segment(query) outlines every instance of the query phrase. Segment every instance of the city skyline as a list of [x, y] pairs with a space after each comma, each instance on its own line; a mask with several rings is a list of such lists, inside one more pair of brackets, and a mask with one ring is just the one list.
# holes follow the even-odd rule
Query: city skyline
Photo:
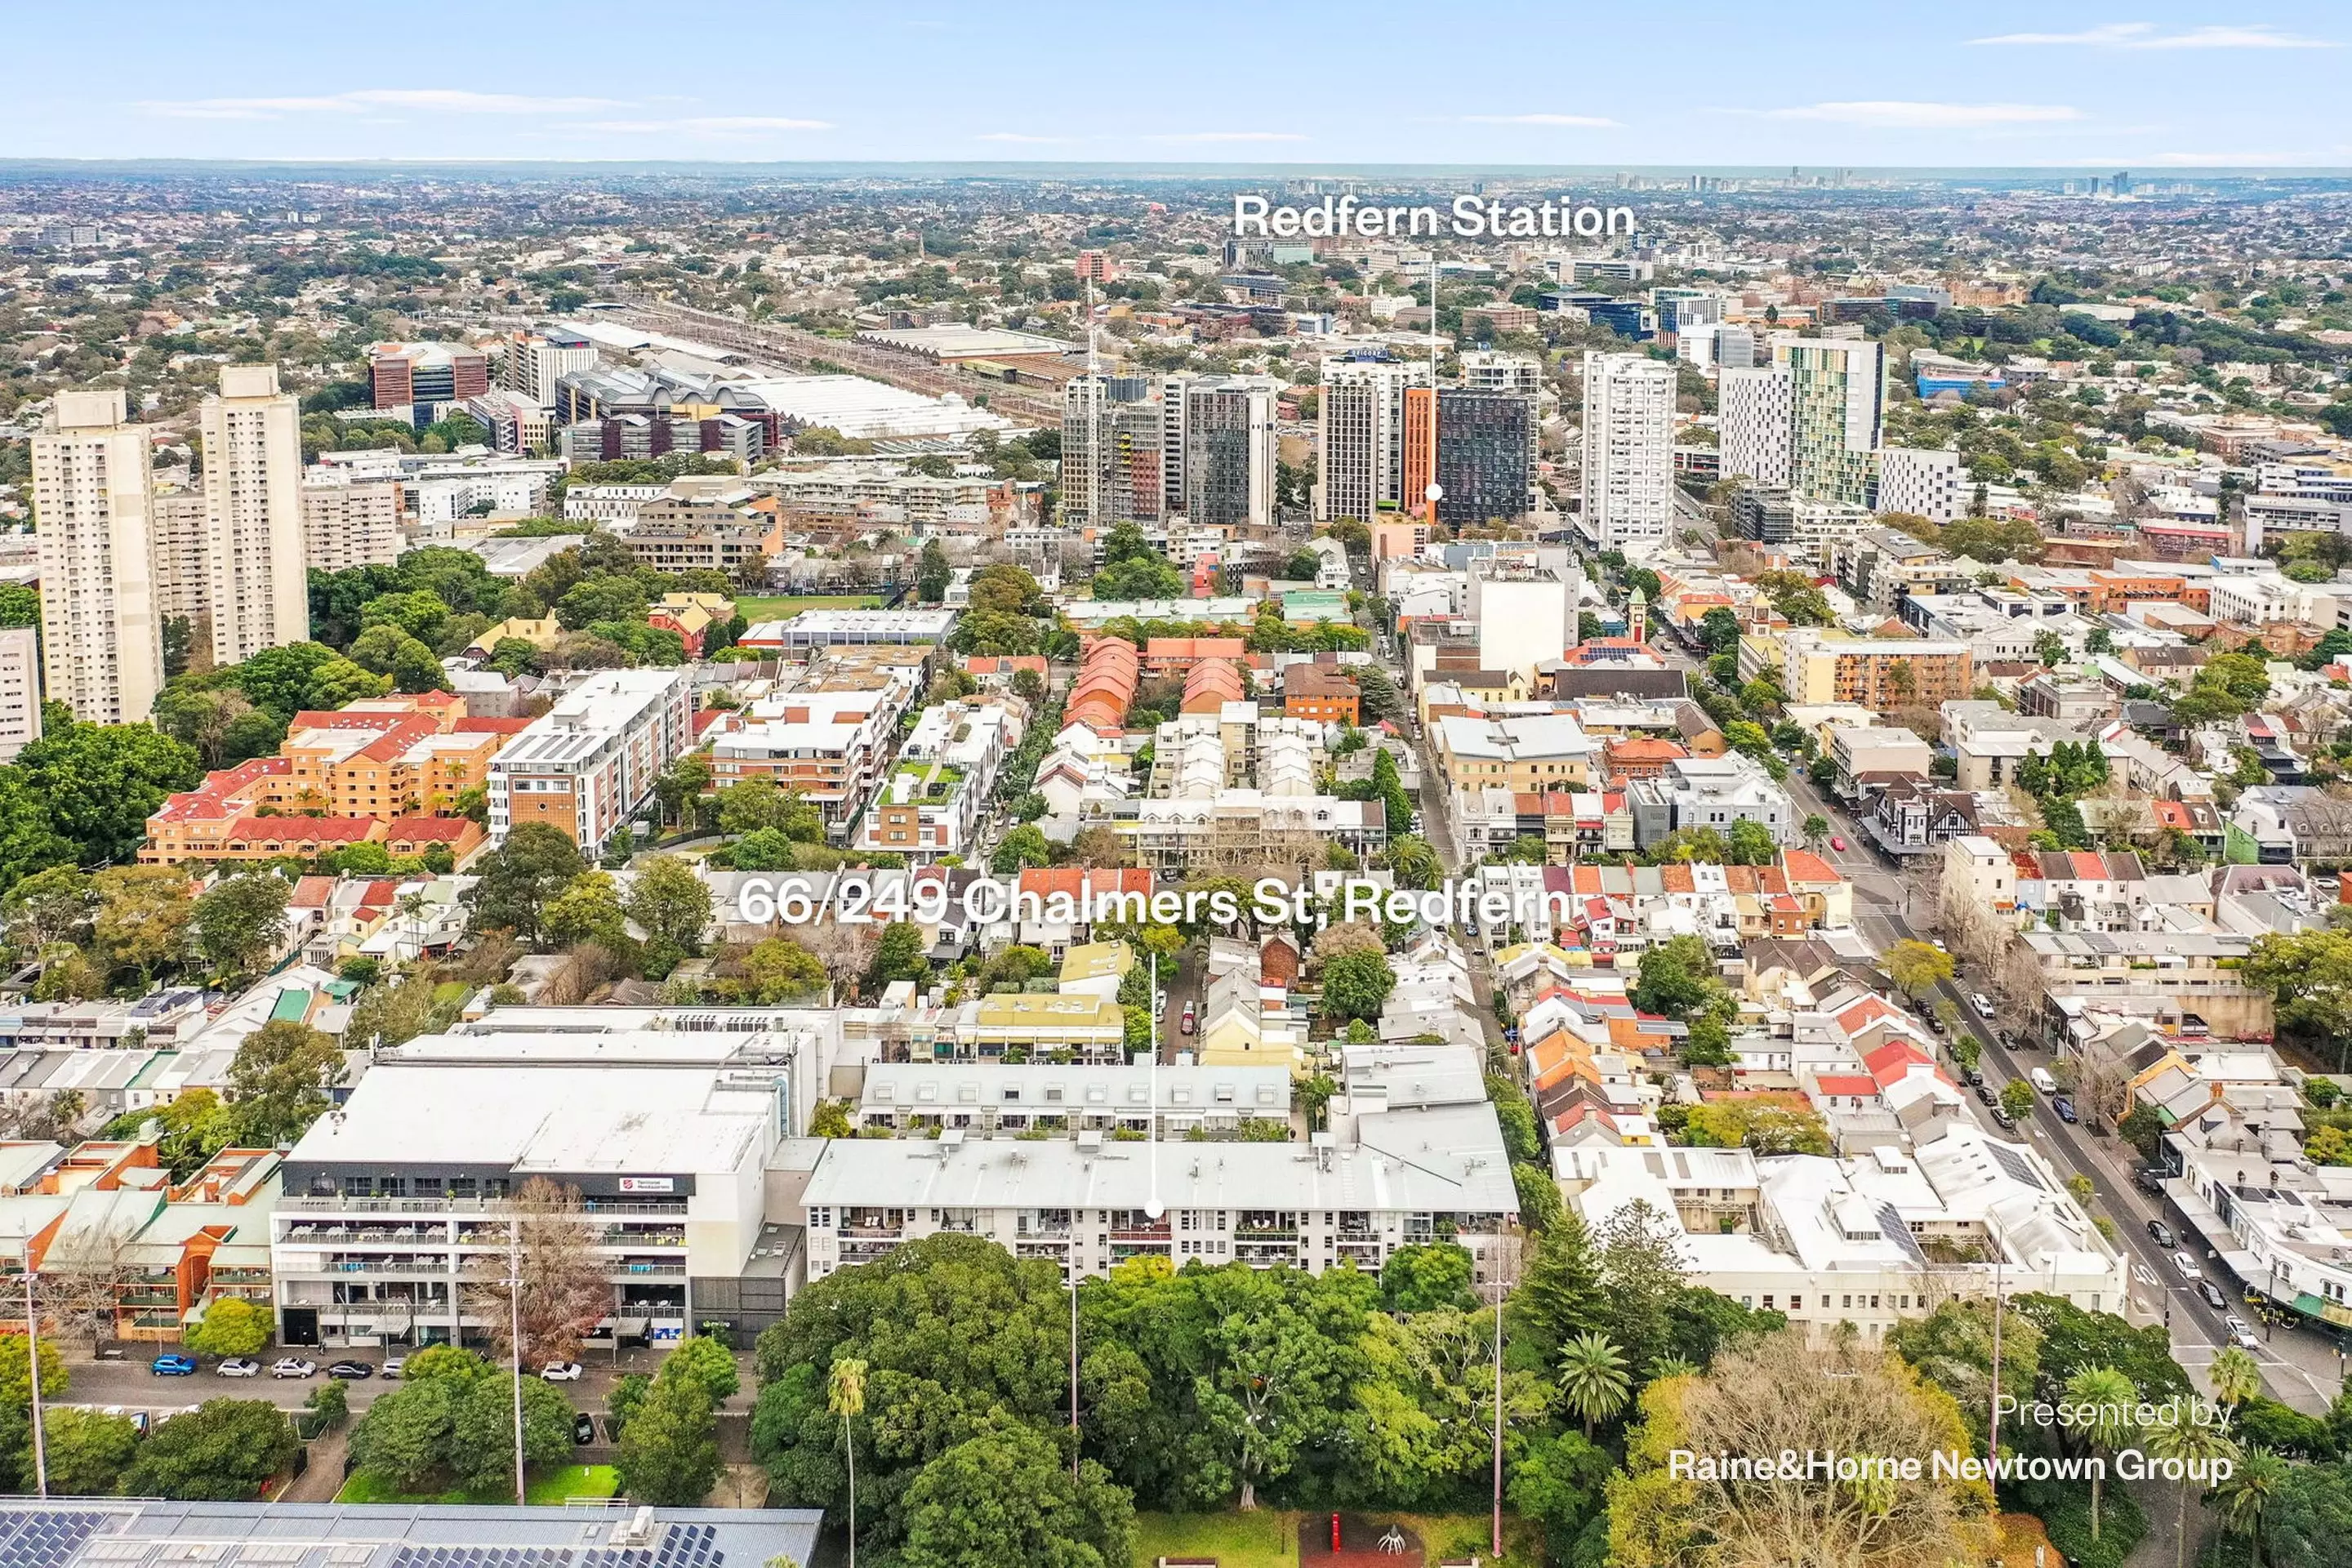
[[[1462, 68], [1425, 83], [1395, 69], [1436, 18], [1412, 7], [1368, 5], [1335, 33], [1326, 14], [1210, 7], [1193, 25], [1244, 25], [1250, 45], [1163, 95], [1109, 87], [1153, 59], [1148, 22], [1102, 15], [1079, 35], [1041, 7], [1013, 5], [980, 21], [944, 7], [904, 5], [839, 17], [797, 9], [779, 16], [774, 46], [730, 54], [665, 49], [603, 0], [566, 9], [560, 47], [528, 7], [422, 66], [379, 64], [373, 40], [278, 4], [246, 7], [194, 36], [136, 0], [108, 8], [109, 89], [29, 72], [0, 129], [0, 158], [471, 161], [883, 161], [1191, 163], [1235, 155], [1306, 162], [1597, 165], [1711, 163], [1734, 152], [1747, 163], [1943, 167], [2333, 168], [2352, 166], [2352, 143], [2326, 99], [2352, 27], [2323, 4], [2280, 4], [2242, 19], [2210, 5], [2045, 8], [2008, 3], [1928, 16], [1832, 4], [1751, 37], [1731, 6], [1693, 6], [1663, 36], [1647, 17], [1507, 5], [1486, 12], [1489, 37], [1559, 35], [1560, 51], [1465, 48]], [[71, 58], [99, 47], [84, 14], [50, 10], [11, 20], [22, 58]], [[1738, 51], [1742, 69], [1715, 74], [1684, 68], [1713, 39]], [[1053, 96], [965, 89], [1048, 77], [1076, 85]], [[824, 72], [776, 71], [776, 51], [827, 58]], [[488, 63], [508, 51], [545, 64], [521, 75]]]

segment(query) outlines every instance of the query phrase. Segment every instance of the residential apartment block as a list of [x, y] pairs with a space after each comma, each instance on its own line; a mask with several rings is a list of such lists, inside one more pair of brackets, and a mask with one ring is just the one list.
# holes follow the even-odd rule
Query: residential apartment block
[[304, 482], [299, 489], [305, 556], [310, 569], [333, 572], [370, 564], [394, 564], [403, 551], [401, 488], [396, 480], [378, 479], [335, 483]]
[[206, 510], [205, 563], [213, 659], [216, 667], [240, 663], [262, 650], [308, 640], [310, 633], [299, 400], [278, 390], [278, 369], [271, 365], [223, 365], [218, 395], [205, 399], [199, 411]]
[[563, 695], [549, 712], [533, 721], [493, 759], [488, 783], [489, 833], [493, 843], [501, 843], [513, 827], [526, 822], [546, 823], [590, 850], [602, 847], [651, 795], [656, 775], [687, 750], [691, 741], [691, 671], [658, 668], [601, 671]]
[[46, 695], [70, 707], [79, 721], [102, 724], [131, 723], [145, 720], [163, 684], [162, 612], [158, 603], [153, 505], [149, 432], [128, 422], [125, 394], [121, 389], [57, 394], [46, 426], [31, 437], [32, 494], [37, 514]]

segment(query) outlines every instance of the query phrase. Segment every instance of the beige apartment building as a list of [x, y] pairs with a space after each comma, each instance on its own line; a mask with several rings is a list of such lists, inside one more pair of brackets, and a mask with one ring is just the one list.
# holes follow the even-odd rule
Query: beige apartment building
[[205, 399], [200, 411], [206, 505], [206, 562], [214, 661], [223, 666], [240, 662], [265, 649], [307, 640], [310, 632], [301, 488], [302, 464], [298, 399], [279, 390], [276, 365], [226, 365], [221, 368], [219, 395]]
[[79, 721], [100, 723], [135, 722], [147, 717], [163, 682], [161, 617], [157, 602], [150, 440], [145, 428], [128, 423], [125, 393], [115, 389], [58, 393], [47, 426], [30, 440], [46, 643], [46, 694], [68, 705]]
[[331, 483], [303, 483], [299, 494], [308, 567], [323, 571], [338, 571], [363, 565], [395, 563], [402, 549], [401, 531], [402, 498], [398, 482], [387, 479]]
[[1973, 665], [1969, 647], [1965, 642], [1899, 637], [1870, 638], [1834, 637], [1816, 631], [1796, 630], [1781, 637], [1782, 686], [1791, 705], [1855, 704], [1881, 712], [1905, 707], [1936, 708], [1945, 700], [1968, 699], [1973, 693]]

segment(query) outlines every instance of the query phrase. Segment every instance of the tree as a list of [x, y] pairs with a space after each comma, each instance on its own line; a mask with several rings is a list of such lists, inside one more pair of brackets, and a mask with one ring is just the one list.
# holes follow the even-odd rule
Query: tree
[[197, 950], [218, 972], [236, 979], [247, 975], [259, 962], [276, 952], [284, 934], [285, 910], [292, 889], [283, 879], [269, 871], [248, 871], [226, 876], [195, 900], [194, 913]]
[[[2185, 1568], [2189, 1532], [2187, 1524], [2187, 1504], [2190, 1491], [2202, 1484], [2196, 1477], [2210, 1474], [2217, 1461], [2236, 1459], [2237, 1448], [2220, 1426], [2189, 1421], [2160, 1422], [2150, 1429], [2146, 1439], [2147, 1450], [2155, 1458], [2182, 1463], [2185, 1471], [2179, 1484], [2176, 1526], [2176, 1568]], [[2322, 1557], [2310, 1560], [2313, 1565], [2337, 1559]], [[2345, 1522], [2352, 1526], [2352, 1511], [2346, 1512]], [[2352, 1546], [2352, 1530], [2343, 1539]]]
[[[2137, 1403], [2138, 1392], [2128, 1378], [2110, 1367], [2091, 1367], [2076, 1372], [2065, 1384], [2067, 1398], [2085, 1418], [2077, 1420], [2076, 1428], [2086, 1444], [2104, 1458], [2126, 1446], [2137, 1429], [2130, 1408]], [[2099, 1536], [2104, 1465], [2092, 1470], [2091, 1535], [2095, 1542]]]
[[2245, 1452], [2226, 1478], [2218, 1481], [2213, 1489], [2217, 1510], [2224, 1530], [2247, 1540], [2255, 1565], [2263, 1562], [2263, 1536], [2265, 1517], [2285, 1488], [2288, 1465], [2278, 1455], [2256, 1447]]
[[120, 866], [100, 872], [90, 883], [99, 903], [92, 928], [97, 952], [114, 967], [135, 969], [143, 979], [155, 970], [178, 963], [184, 954], [194, 910], [188, 895], [190, 882], [185, 871], [161, 866]]
[[764, 1006], [823, 993], [828, 983], [828, 974], [822, 962], [807, 949], [787, 936], [769, 938], [753, 946], [744, 958], [746, 974], [754, 998]]
[[71, 865], [58, 865], [16, 882], [0, 901], [0, 921], [5, 921], [9, 942], [22, 952], [37, 953], [68, 936], [88, 919], [89, 908], [89, 879]]
[[864, 1413], [866, 1363], [853, 1357], [835, 1362], [827, 1375], [826, 1403], [828, 1411], [840, 1420], [842, 1446], [848, 1468], [848, 1531], [850, 1561], [854, 1568], [857, 1533], [856, 1503], [855, 1441], [851, 1423]]
[[1074, 1475], [1053, 1440], [1029, 1426], [1002, 1419], [926, 1465], [908, 1489], [905, 1505], [908, 1521], [903, 1561], [911, 1568], [995, 1568], [1007, 1563], [1055, 1564], [1056, 1568], [1120, 1568], [1130, 1560], [1134, 1521], [1133, 1503], [1098, 1462], [1083, 1460]]
[[1916, 1001], [1952, 980], [1956, 969], [1950, 953], [1927, 942], [1913, 940], [1897, 942], [1886, 950], [1884, 962], [1889, 977]]
[[1643, 953], [1630, 998], [1637, 1008], [1681, 1020], [1710, 1005], [1723, 989], [1714, 976], [1713, 960], [1701, 938], [1684, 934], [1654, 945]]
[[[1922, 1381], [1898, 1359], [1848, 1334], [1816, 1346], [1800, 1328], [1735, 1348], [1703, 1375], [1664, 1378], [1644, 1393], [1640, 1424], [1628, 1435], [1626, 1472], [1609, 1480], [1609, 1563], [1621, 1568], [1653, 1568], [1696, 1560], [1695, 1543], [1708, 1542], [1708, 1560], [1744, 1563], [1869, 1563], [1877, 1568], [1927, 1568], [1986, 1556], [1993, 1497], [1987, 1483], [1939, 1475], [1930, 1464], [1933, 1454], [1966, 1448], [1966, 1428], [1949, 1395]], [[1801, 1474], [1751, 1482], [1698, 1472], [1676, 1479], [1668, 1464], [1672, 1453], [1776, 1455], [1786, 1449], [1916, 1458], [1921, 1480], [1823, 1483]]]
[[1324, 963], [1322, 1004], [1325, 1014], [1338, 1018], [1377, 1018], [1397, 979], [1384, 954], [1346, 951]]
[[328, 1091], [341, 1080], [346, 1067], [342, 1055], [327, 1035], [291, 1020], [273, 1020], [242, 1040], [228, 1069], [231, 1109], [239, 1140], [263, 1148], [291, 1145], [331, 1103]]
[[2000, 1108], [2014, 1120], [2022, 1121], [2032, 1113], [2036, 1105], [2035, 1094], [2032, 1085], [2024, 1079], [2013, 1079], [2002, 1086], [1999, 1096]]
[[689, 956], [698, 950], [712, 916], [711, 890], [682, 859], [673, 855], [655, 855], [646, 859], [638, 870], [625, 904], [628, 914], [646, 932], [650, 942], [664, 943]]
[[1048, 866], [1052, 857], [1052, 847], [1042, 830], [1032, 824], [1024, 824], [1013, 828], [1004, 835], [991, 857], [990, 871], [997, 877], [1013, 877], [1024, 868]]
[[877, 989], [903, 979], [920, 984], [929, 979], [930, 970], [920, 927], [909, 921], [894, 921], [885, 927], [868, 971], [868, 978]]
[[127, 1415], [105, 1414], [89, 1407], [49, 1407], [43, 1411], [47, 1479], [52, 1494], [85, 1496], [109, 1495], [117, 1492], [140, 1441], [140, 1430]]
[[2258, 1363], [2242, 1347], [2231, 1343], [2217, 1352], [2207, 1371], [2215, 1400], [2227, 1406], [2235, 1407], [2258, 1395], [2263, 1384]]
[[194, 750], [143, 724], [112, 726], [76, 723], [29, 743], [14, 760], [30, 799], [45, 803], [50, 831], [73, 847], [69, 858], [81, 864], [131, 862], [146, 837], [146, 822], [170, 793], [194, 788], [202, 780], [202, 767]]
[[[586, 1217], [579, 1190], [535, 1175], [513, 1198], [509, 1258], [519, 1266], [514, 1275], [478, 1282], [473, 1289], [474, 1305], [502, 1360], [515, 1355], [513, 1332], [519, 1312], [521, 1364], [529, 1368], [576, 1357], [583, 1338], [613, 1309], [614, 1300], [604, 1260], [595, 1250], [593, 1223]], [[520, 1279], [519, 1292], [507, 1281]]]
[[141, 1445], [123, 1481], [123, 1490], [131, 1495], [185, 1500], [247, 1501], [256, 1498], [262, 1484], [290, 1462], [299, 1444], [283, 1413], [267, 1401], [218, 1398], [158, 1424]]
[[547, 901], [540, 918], [544, 936], [552, 944], [568, 947], [589, 943], [617, 951], [627, 943], [626, 917], [614, 877], [600, 869], [580, 873], [558, 894]]
[[200, 1321], [190, 1328], [185, 1336], [186, 1347], [194, 1353], [226, 1359], [254, 1356], [269, 1344], [276, 1327], [270, 1311], [244, 1298], [222, 1296], [213, 1300]]
[[693, 1335], [681, 1340], [664, 1360], [659, 1375], [666, 1378], [690, 1379], [706, 1390], [715, 1406], [739, 1392], [740, 1378], [734, 1353], [720, 1341], [708, 1335]]
[[1559, 1220], [1538, 1236], [1523, 1278], [1510, 1298], [1511, 1341], [1532, 1348], [1542, 1366], [1553, 1365], [1563, 1345], [1601, 1321], [1601, 1276], [1582, 1219], [1575, 1211], [1564, 1209]]
[[522, 823], [512, 828], [503, 844], [482, 858], [478, 868], [478, 880], [467, 895], [471, 903], [471, 926], [478, 931], [509, 931], [522, 942], [536, 946], [542, 940], [542, 913], [545, 904], [585, 868], [577, 846], [566, 833], [543, 823]]
[[1681, 1228], [1670, 1215], [1664, 1215], [1639, 1198], [1613, 1213], [1597, 1235], [1597, 1260], [1601, 1288], [1598, 1326], [1628, 1355], [1633, 1366], [1647, 1367], [1672, 1348], [1675, 1306], [1683, 1293], [1685, 1267], [1681, 1255]]
[[1779, 857], [1779, 845], [1765, 824], [1743, 817], [1731, 825], [1728, 837], [1729, 864], [1754, 866], [1771, 865]]
[[1582, 1419], [1584, 1438], [1590, 1443], [1595, 1423], [1613, 1418], [1624, 1406], [1631, 1390], [1627, 1368], [1622, 1352], [1604, 1335], [1594, 1331], [1577, 1335], [1562, 1347], [1559, 1361], [1559, 1381], [1564, 1401], [1572, 1414]]
[[1469, 1252], [1450, 1242], [1397, 1247], [1380, 1271], [1383, 1303], [1391, 1313], [1410, 1314], [1444, 1308], [1467, 1309], [1475, 1302], [1471, 1291], [1472, 1260]]
[[667, 1363], [663, 1373], [625, 1423], [615, 1459], [624, 1491], [638, 1503], [669, 1507], [693, 1507], [704, 1501], [722, 1469], [710, 1391], [695, 1376], [670, 1377]]
[[780, 828], [762, 827], [747, 834], [729, 847], [725, 853], [733, 868], [741, 871], [778, 871], [793, 869], [798, 858], [793, 843]]

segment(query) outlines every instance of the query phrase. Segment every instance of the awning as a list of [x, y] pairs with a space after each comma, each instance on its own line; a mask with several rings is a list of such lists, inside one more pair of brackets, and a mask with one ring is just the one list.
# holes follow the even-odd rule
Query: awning
[[651, 1322], [649, 1317], [622, 1317], [615, 1324], [615, 1331], [621, 1335], [643, 1334], [648, 1331]]

